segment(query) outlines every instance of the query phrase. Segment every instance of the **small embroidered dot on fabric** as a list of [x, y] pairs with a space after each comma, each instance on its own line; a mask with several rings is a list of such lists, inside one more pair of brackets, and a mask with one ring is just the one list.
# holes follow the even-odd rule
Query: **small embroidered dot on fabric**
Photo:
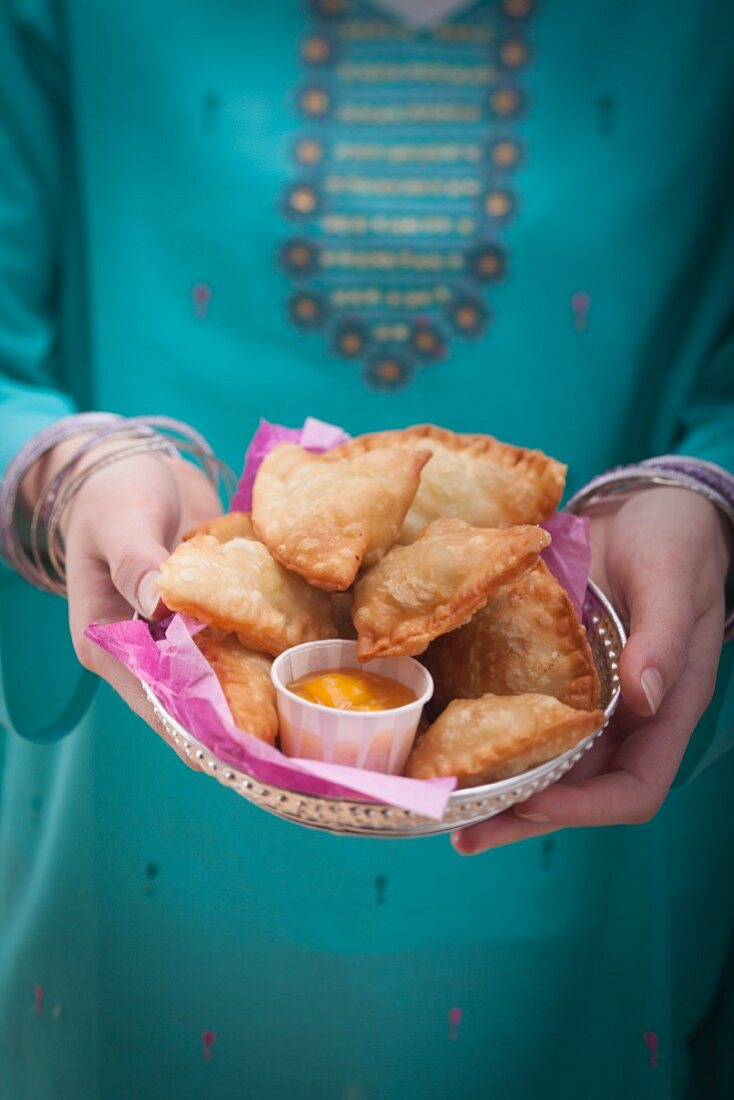
[[195, 320], [202, 321], [207, 320], [209, 306], [212, 296], [212, 288], [208, 283], [200, 282], [194, 285], [191, 292]]
[[585, 332], [588, 327], [588, 319], [591, 306], [591, 297], [586, 291], [578, 291], [571, 296], [571, 307], [573, 315], [574, 327], [577, 332]]
[[202, 1057], [209, 1062], [212, 1058], [212, 1048], [216, 1040], [216, 1034], [214, 1031], [206, 1030], [201, 1033], [202, 1049]]
[[463, 1010], [459, 1007], [454, 1007], [449, 1010], [448, 1016], [449, 1018], [449, 1039], [455, 1042], [458, 1038], [458, 1030], [463, 1018]]
[[655, 1032], [651, 1031], [643, 1034], [643, 1041], [648, 1049], [649, 1055], [649, 1065], [654, 1068], [659, 1067], [659, 1035]]

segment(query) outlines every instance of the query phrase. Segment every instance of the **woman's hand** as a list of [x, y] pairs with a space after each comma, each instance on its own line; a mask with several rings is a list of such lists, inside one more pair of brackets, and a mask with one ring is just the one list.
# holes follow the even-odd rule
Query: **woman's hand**
[[[70, 629], [75, 650], [82, 665], [107, 680], [135, 712], [168, 741], [138, 681], [122, 665], [83, 636], [90, 622], [109, 623], [131, 617], [133, 608], [149, 619], [163, 614], [156, 584], [159, 566], [187, 528], [222, 511], [219, 500], [207, 478], [189, 462], [152, 454], [127, 457], [91, 475], [67, 509], [62, 525], [65, 548]], [[66, 462], [66, 453], [61, 451], [47, 459], [46, 475]], [[99, 457], [102, 448], [98, 448], [88, 457], [90, 462]]]
[[637, 493], [622, 504], [592, 516], [592, 576], [630, 625], [629, 640], [619, 661], [623, 702], [605, 734], [564, 779], [514, 808], [452, 837], [457, 852], [471, 854], [566, 827], [645, 823], [656, 814], [671, 787], [692, 732], [711, 699], [722, 642], [724, 618], [724, 584], [731, 554], [724, 521], [714, 506], [700, 494], [685, 489], [659, 488]]

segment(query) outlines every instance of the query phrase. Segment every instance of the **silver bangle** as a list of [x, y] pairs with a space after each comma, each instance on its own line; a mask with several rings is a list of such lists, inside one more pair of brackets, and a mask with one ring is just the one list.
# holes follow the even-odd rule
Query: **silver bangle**
[[[685, 488], [703, 495], [728, 518], [734, 535], [734, 508], [729, 499], [706, 482], [683, 472], [669, 472], [646, 465], [615, 470], [594, 479], [570, 498], [565, 507], [571, 513], [580, 514], [608, 502], [610, 498], [626, 496], [641, 490], [659, 487]], [[723, 641], [734, 640], [734, 607], [726, 613]]]
[[[31, 516], [29, 546], [22, 561], [14, 563], [22, 575], [37, 587], [61, 596], [66, 596], [65, 553], [60, 531], [62, 516], [84, 484], [98, 471], [134, 455], [156, 454], [165, 457], [189, 455], [198, 462], [202, 471], [217, 491], [221, 488], [228, 498], [235, 489], [237, 480], [232, 470], [215, 456], [207, 442], [193, 428], [163, 417], [142, 417], [118, 422], [81, 445], [61, 470], [55, 473], [40, 493]], [[113, 451], [94, 457], [94, 448], [109, 442], [120, 442], [120, 446]], [[78, 471], [79, 459], [89, 454], [93, 456], [89, 464]]]

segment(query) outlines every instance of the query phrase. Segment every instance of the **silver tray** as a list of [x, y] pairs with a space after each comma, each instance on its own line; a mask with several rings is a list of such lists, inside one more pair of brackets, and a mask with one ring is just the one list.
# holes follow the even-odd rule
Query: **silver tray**
[[150, 689], [142, 685], [166, 733], [183, 753], [222, 784], [266, 811], [304, 826], [337, 834], [391, 838], [435, 835], [480, 822], [548, 787], [570, 770], [603, 732], [617, 706], [619, 695], [618, 659], [626, 640], [625, 631], [616, 612], [598, 587], [591, 580], [588, 585], [584, 613], [588, 637], [601, 683], [600, 705], [605, 715], [604, 724], [562, 755], [521, 775], [490, 784], [456, 791], [451, 794], [442, 820], [437, 821], [410, 811], [373, 802], [333, 797], [320, 797], [267, 785], [221, 760], [183, 728], [165, 709]]

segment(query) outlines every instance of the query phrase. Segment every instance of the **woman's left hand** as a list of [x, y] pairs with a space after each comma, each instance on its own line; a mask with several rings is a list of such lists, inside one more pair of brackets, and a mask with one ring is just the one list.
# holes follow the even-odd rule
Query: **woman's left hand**
[[619, 662], [623, 701], [605, 734], [563, 780], [513, 808], [451, 837], [460, 854], [471, 854], [564, 828], [649, 822], [661, 806], [673, 782], [693, 730], [711, 700], [722, 642], [725, 613], [724, 584], [731, 554], [725, 522], [713, 504], [696, 492], [671, 487], [646, 490], [630, 497], [623, 503], [591, 518], [592, 576], [630, 625], [629, 639]]

